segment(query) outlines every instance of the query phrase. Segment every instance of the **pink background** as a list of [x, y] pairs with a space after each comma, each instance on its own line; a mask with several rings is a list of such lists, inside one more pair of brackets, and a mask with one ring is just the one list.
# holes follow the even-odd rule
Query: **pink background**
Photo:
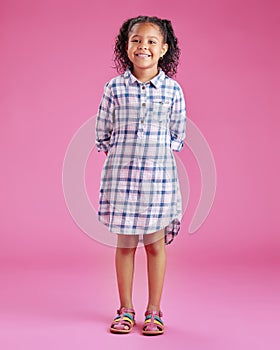
[[[1, 173], [1, 235], [0, 342], [4, 349], [94, 349], [97, 344], [105, 348], [133, 346], [137, 350], [148, 344], [166, 349], [173, 345], [191, 349], [279, 349], [279, 231], [279, 98], [276, 94], [279, 80], [279, 1], [263, 0], [156, 1], [144, 0], [137, 2], [125, 0], [106, 2], [59, 0], [2, 0], [0, 9], [1, 43], [1, 127], [0, 131]], [[188, 171], [191, 189], [189, 204], [180, 234], [175, 243], [168, 248], [168, 264], [162, 306], [166, 328], [165, 336], [149, 339], [140, 335], [147, 295], [144, 249], [137, 250], [134, 296], [138, 325], [130, 335], [118, 337], [107, 332], [118, 305], [114, 266], [114, 249], [96, 242], [81, 231], [72, 218], [65, 204], [62, 187], [62, 164], [68, 144], [81, 125], [96, 113], [105, 82], [117, 73], [111, 68], [114, 39], [123, 20], [140, 14], [155, 15], [171, 19], [182, 49], [181, 64], [176, 78], [184, 90], [188, 108], [188, 117], [196, 123], [209, 143], [215, 159], [218, 179], [216, 197], [211, 212], [200, 230], [190, 236], [187, 231], [199, 198], [200, 185], [199, 170], [191, 152], [186, 150], [180, 155]], [[99, 177], [94, 163], [102, 163], [104, 156], [93, 151], [88, 162], [86, 178], [89, 196], [96, 199]]]

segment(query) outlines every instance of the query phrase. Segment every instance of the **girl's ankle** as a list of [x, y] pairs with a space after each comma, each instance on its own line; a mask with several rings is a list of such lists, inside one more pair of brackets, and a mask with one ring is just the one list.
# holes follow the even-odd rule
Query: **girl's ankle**
[[146, 309], [146, 311], [153, 310], [157, 311], [158, 313], [160, 310], [160, 306], [152, 305], [148, 305]]

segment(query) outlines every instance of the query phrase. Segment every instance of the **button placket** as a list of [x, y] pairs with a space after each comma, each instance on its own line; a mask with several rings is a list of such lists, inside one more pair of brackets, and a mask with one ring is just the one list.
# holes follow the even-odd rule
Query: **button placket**
[[141, 93], [140, 96], [140, 102], [141, 106], [140, 111], [140, 128], [139, 126], [140, 135], [138, 135], [142, 138], [144, 135], [144, 127], [143, 129], [144, 120], [146, 112], [146, 89], [145, 85], [141, 85], [140, 88]]

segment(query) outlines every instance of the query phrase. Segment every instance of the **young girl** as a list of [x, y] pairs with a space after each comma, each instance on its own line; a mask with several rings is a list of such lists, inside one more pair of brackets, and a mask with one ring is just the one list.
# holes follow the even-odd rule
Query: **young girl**
[[147, 258], [149, 296], [142, 333], [146, 335], [155, 335], [164, 333], [163, 315], [160, 306], [166, 263], [165, 245], [170, 244], [178, 233], [182, 214], [181, 199], [175, 159], [172, 151], [181, 151], [185, 137], [186, 111], [183, 93], [178, 83], [171, 78], [176, 72], [179, 56], [179, 49], [170, 20], [163, 20], [156, 17], [139, 16], [124, 22], [117, 37], [114, 50], [116, 67], [120, 75], [106, 83], [98, 114], [96, 124], [96, 143], [98, 151], [104, 151], [107, 156], [101, 175], [100, 195], [98, 216], [99, 220], [107, 226], [110, 231], [118, 234], [118, 241], [115, 258], [116, 272], [119, 292], [120, 306], [110, 328], [112, 333], [129, 333], [136, 322], [132, 299], [132, 290], [134, 266], [134, 258], [139, 239], [143, 240]]

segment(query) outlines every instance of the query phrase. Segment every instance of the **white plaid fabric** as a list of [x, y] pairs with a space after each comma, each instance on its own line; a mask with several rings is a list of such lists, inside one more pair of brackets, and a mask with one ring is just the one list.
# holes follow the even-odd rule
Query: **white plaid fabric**
[[157, 76], [147, 83], [139, 82], [128, 69], [125, 73], [114, 78], [105, 85], [104, 92], [99, 108], [96, 123], [96, 142], [97, 150], [108, 152], [102, 171], [99, 202], [98, 219], [107, 226], [110, 231], [120, 234], [134, 234], [141, 235], [155, 232], [165, 227], [165, 243], [169, 245], [178, 233], [182, 216], [182, 204], [175, 159], [172, 150], [181, 151], [184, 143], [186, 124], [186, 108], [182, 89], [176, 81], [170, 78], [161, 70]]

